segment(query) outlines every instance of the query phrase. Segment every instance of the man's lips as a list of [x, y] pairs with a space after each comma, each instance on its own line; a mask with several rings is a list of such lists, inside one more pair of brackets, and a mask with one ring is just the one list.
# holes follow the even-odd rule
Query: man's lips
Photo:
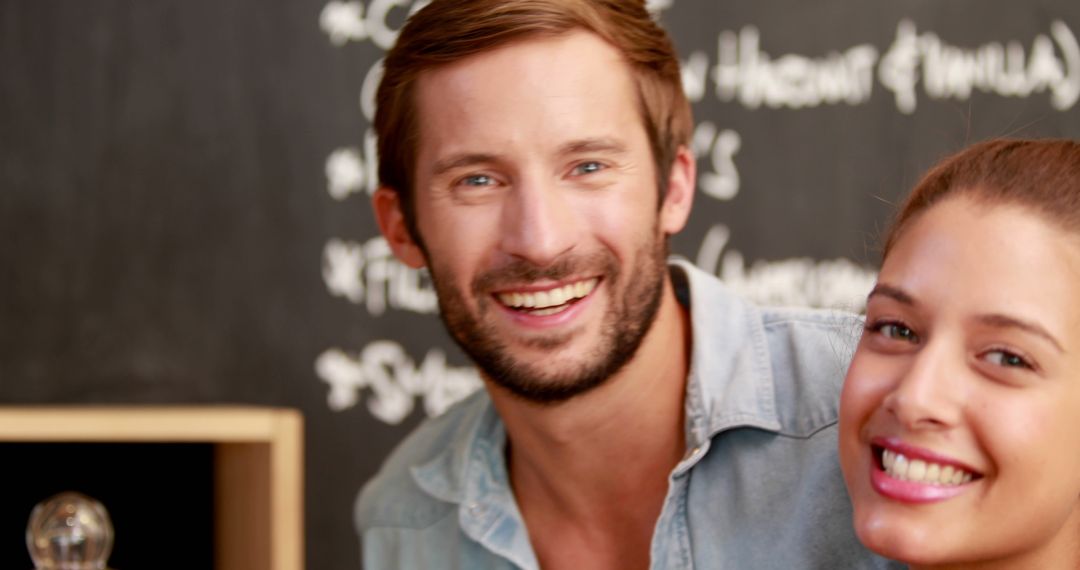
[[575, 302], [586, 297], [593, 292], [600, 280], [597, 276], [556, 285], [541, 289], [526, 287], [500, 291], [493, 295], [504, 306], [516, 311], [524, 312], [531, 315], [544, 316], [558, 313], [566, 309]]

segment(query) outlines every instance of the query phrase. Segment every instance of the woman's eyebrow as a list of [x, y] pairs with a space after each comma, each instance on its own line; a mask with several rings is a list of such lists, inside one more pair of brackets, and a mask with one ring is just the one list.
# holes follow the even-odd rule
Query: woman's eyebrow
[[914, 306], [916, 303], [913, 297], [905, 291], [897, 287], [879, 283], [871, 290], [867, 297], [868, 300], [873, 297], [879, 295], [891, 298], [905, 305]]
[[998, 328], [1017, 328], [1041, 337], [1050, 342], [1059, 352], [1064, 353], [1066, 352], [1060, 343], [1045, 328], [1034, 322], [1021, 319], [1007, 315], [1001, 314], [987, 314], [977, 316], [976, 320], [983, 324]]

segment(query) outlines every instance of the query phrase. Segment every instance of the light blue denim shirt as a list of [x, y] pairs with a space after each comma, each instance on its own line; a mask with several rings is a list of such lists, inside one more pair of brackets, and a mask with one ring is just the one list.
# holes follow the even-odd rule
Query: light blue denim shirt
[[[732, 294], [720, 281], [684, 262], [674, 261], [671, 270], [677, 295], [692, 314], [693, 348], [685, 401], [687, 451], [669, 476], [669, 489], [650, 545], [653, 570], [721, 569], [851, 569], [892, 567], [860, 545], [852, 530], [851, 511], [838, 464], [836, 445], [839, 388], [861, 326], [856, 317], [819, 311], [758, 309]], [[360, 494], [355, 511], [365, 569], [535, 569], [539, 567], [511, 489], [505, 461], [506, 432], [486, 393], [481, 390], [439, 417], [426, 421], [400, 445]]]

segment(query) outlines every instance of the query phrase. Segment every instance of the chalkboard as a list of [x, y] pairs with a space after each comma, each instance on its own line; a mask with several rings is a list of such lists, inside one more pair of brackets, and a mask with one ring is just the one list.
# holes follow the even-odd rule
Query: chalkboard
[[[441, 329], [429, 280], [394, 261], [372, 220], [367, 197], [375, 185], [371, 102], [382, 56], [406, 16], [424, 2], [405, 0], [301, 1], [1, 0], [0, 16], [0, 403], [245, 403], [297, 407], [306, 414], [307, 565], [318, 570], [359, 567], [359, 546], [350, 520], [353, 498], [396, 442], [425, 416], [438, 413], [478, 385], [476, 374]], [[672, 240], [672, 248], [759, 302], [857, 308], [874, 278], [877, 237], [896, 202], [932, 162], [968, 143], [997, 135], [1080, 137], [1080, 4], [1072, 0], [737, 1], [659, 0], [649, 3], [676, 40], [697, 122], [693, 141], [701, 178], [690, 227]]]

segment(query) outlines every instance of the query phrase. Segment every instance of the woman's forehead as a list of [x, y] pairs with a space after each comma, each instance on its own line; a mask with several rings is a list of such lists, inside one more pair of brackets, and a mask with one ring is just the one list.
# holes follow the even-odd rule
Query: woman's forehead
[[976, 203], [969, 198], [957, 197], [935, 204], [913, 221], [885, 258], [879, 281], [901, 289], [927, 308], [959, 314], [984, 313], [1016, 313], [1047, 321], [1047, 325], [1063, 335], [1075, 330], [1080, 321], [1080, 240], [1029, 209], [1009, 204], [988, 205]]

